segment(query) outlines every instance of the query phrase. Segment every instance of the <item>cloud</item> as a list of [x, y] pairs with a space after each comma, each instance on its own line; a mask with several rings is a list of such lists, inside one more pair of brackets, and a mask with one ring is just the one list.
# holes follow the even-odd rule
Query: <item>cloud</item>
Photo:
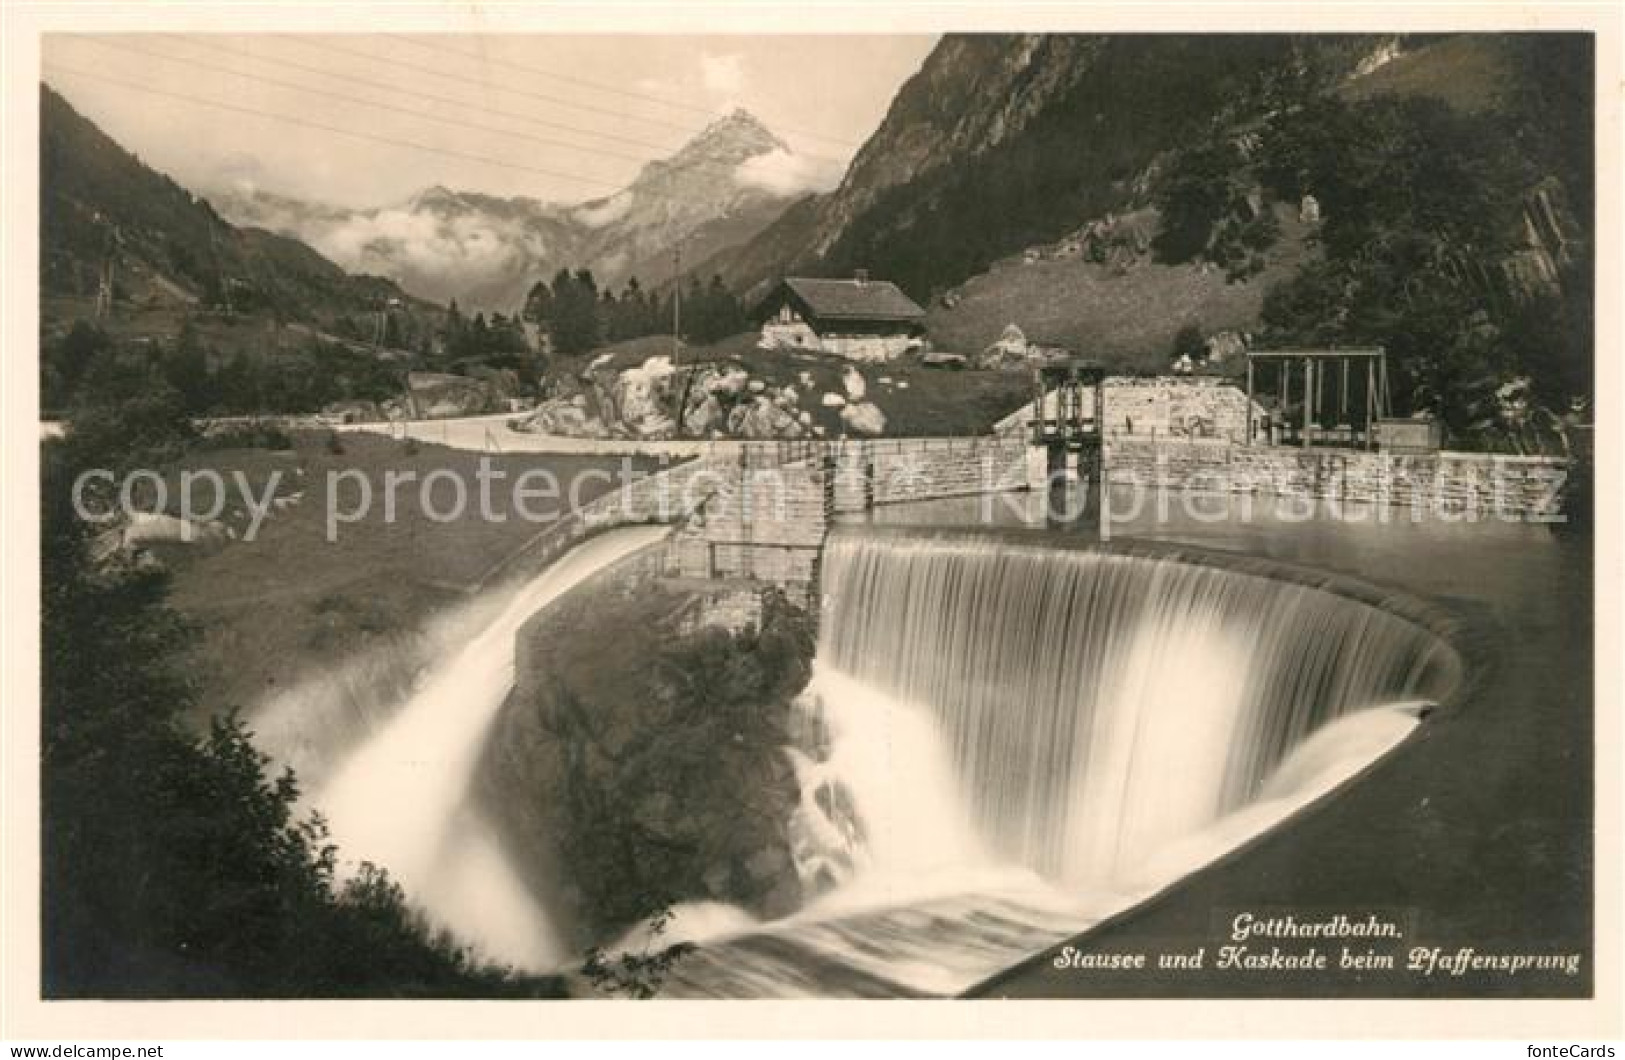
[[735, 169], [734, 177], [740, 184], [761, 188], [783, 196], [805, 191], [822, 191], [831, 189], [839, 182], [840, 174], [836, 168], [811, 162], [786, 150], [779, 148], [750, 158]]
[[224, 187], [243, 194], [252, 194], [264, 181], [266, 170], [263, 162], [256, 156], [246, 152], [237, 151], [226, 154], [215, 163], [213, 176], [209, 183], [214, 186]]
[[743, 56], [737, 53], [718, 55], [708, 53], [701, 55], [700, 62], [702, 83], [707, 92], [731, 102], [743, 94], [746, 80]]
[[302, 235], [320, 252], [347, 270], [387, 275], [418, 291], [435, 297], [504, 281], [544, 254], [546, 248], [540, 237], [520, 223], [498, 221], [481, 214], [441, 216], [399, 208], [389, 208], [306, 225]]
[[626, 215], [632, 205], [633, 195], [623, 190], [606, 199], [584, 205], [575, 209], [572, 214], [575, 220], [590, 228], [600, 228]]

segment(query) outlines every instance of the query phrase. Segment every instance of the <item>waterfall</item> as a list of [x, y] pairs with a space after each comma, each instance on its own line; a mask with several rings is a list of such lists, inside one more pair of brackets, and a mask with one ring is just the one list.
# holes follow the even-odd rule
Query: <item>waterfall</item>
[[[804, 800], [791, 829], [794, 858], [815, 897], [794, 916], [767, 923], [716, 902], [679, 907], [666, 938], [701, 943], [675, 966], [663, 996], [882, 996], [950, 994], [1141, 899], [1282, 820], [1384, 754], [1413, 730], [1424, 704], [1445, 699], [1461, 677], [1457, 653], [1434, 633], [1383, 605], [1255, 569], [1180, 555], [1058, 547], [1055, 536], [840, 530], [829, 538], [822, 563], [825, 610], [794, 763]], [[513, 683], [516, 635], [529, 616], [596, 572], [658, 540], [662, 527], [615, 530], [581, 545], [512, 594], [479, 604], [400, 707], [332, 768], [312, 794], [348, 867], [366, 859], [386, 868], [431, 920], [486, 957], [539, 971], [574, 960], [469, 793], [493, 722]]]
[[1170, 555], [1060, 548], [1053, 536], [856, 530], [832, 534], [823, 559], [825, 606], [814, 678], [803, 701], [812, 738], [795, 757], [803, 789], [798, 866], [840, 879], [834, 888], [787, 921], [730, 927], [703, 945], [679, 964], [663, 996], [902, 996], [951, 994], [1146, 897], [1271, 827], [1361, 770], [1412, 732], [1425, 705], [1445, 698], [1462, 676], [1456, 651], [1427, 628], [1371, 602], [1252, 570]]
[[429, 670], [402, 707], [337, 767], [312, 800], [327, 818], [334, 842], [351, 869], [363, 859], [384, 867], [428, 917], [484, 957], [533, 970], [548, 969], [567, 957], [545, 913], [529, 895], [498, 839], [468, 796], [489, 729], [513, 684], [518, 630], [535, 612], [603, 568], [655, 542], [667, 532], [665, 527], [636, 527], [607, 532], [575, 548], [513, 594], [486, 624]]
[[[826, 611], [820, 646], [820, 670], [910, 708], [897, 713], [933, 726], [956, 781], [923, 811], [936, 827], [947, 812], [968, 821], [966, 843], [987, 844], [1000, 858], [1070, 883], [1108, 883], [1169, 844], [1251, 803], [1289, 752], [1330, 722], [1354, 711], [1409, 700], [1441, 698], [1457, 680], [1458, 657], [1440, 638], [1404, 617], [1320, 588], [1177, 558], [1048, 547], [1004, 537], [917, 532], [900, 534], [841, 533], [831, 537], [824, 560]], [[892, 798], [906, 810], [917, 801], [900, 783]]]

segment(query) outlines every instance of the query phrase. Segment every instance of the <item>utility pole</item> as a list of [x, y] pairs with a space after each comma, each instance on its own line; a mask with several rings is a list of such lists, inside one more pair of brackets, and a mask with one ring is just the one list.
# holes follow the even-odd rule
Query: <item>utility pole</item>
[[121, 240], [117, 225], [110, 222], [103, 222], [108, 225], [104, 245], [104, 258], [99, 271], [95, 315], [98, 320], [111, 316], [113, 307], [117, 250]]
[[674, 288], [673, 307], [673, 366], [677, 366], [680, 348], [682, 281], [682, 264], [681, 243], [679, 242], [674, 249], [673, 258], [674, 262], [673, 279]]
[[[682, 275], [682, 256], [681, 241], [674, 245], [673, 258], [673, 310], [672, 363], [674, 372], [680, 371]], [[674, 437], [681, 440], [683, 433], [683, 422], [688, 394], [688, 386], [686, 380], [679, 389], [679, 397], [674, 419]]]
[[234, 315], [229, 282], [223, 273], [218, 246], [217, 230], [211, 219], [209, 226], [211, 256], [215, 269], [217, 287], [223, 300], [226, 316], [230, 317]]

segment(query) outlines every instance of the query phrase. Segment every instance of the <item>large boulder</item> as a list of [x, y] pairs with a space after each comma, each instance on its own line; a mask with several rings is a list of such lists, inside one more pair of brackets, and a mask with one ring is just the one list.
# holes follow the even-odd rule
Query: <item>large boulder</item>
[[410, 420], [414, 417], [414, 405], [409, 395], [402, 395], [398, 397], [386, 399], [380, 404], [380, 412], [385, 420], [394, 422]]
[[1233, 330], [1223, 330], [1208, 337], [1204, 342], [1206, 358], [1210, 363], [1221, 364], [1245, 353], [1250, 343], [1250, 334]]
[[727, 423], [728, 433], [733, 437], [749, 439], [775, 439], [798, 438], [802, 436], [804, 428], [796, 416], [767, 398], [759, 397], [753, 400], [736, 406], [729, 415]]
[[683, 418], [684, 435], [689, 438], [703, 438], [723, 429], [726, 423], [727, 413], [716, 393], [697, 389], [691, 391]]
[[866, 393], [866, 379], [856, 367], [848, 366], [842, 374], [842, 384], [848, 400], [854, 402], [861, 401]]
[[506, 410], [508, 406], [507, 397], [491, 381], [462, 375], [414, 371], [407, 374], [407, 396], [416, 418], [442, 418], [477, 415]]
[[225, 526], [217, 520], [206, 521], [183, 519], [160, 512], [132, 511], [128, 516], [123, 529], [122, 543], [126, 549], [158, 542], [178, 542], [182, 543], [217, 542], [225, 538]]
[[344, 423], [370, 423], [385, 419], [385, 414], [377, 402], [358, 399], [335, 402], [323, 407], [321, 411], [324, 416], [331, 416]]
[[487, 384], [495, 394], [503, 398], [514, 398], [519, 395], [520, 387], [518, 373], [511, 369], [503, 369], [480, 365], [468, 368], [466, 375]]
[[544, 402], [526, 416], [510, 421], [511, 429], [522, 432], [581, 438], [607, 438], [612, 434], [603, 421], [589, 409], [587, 400], [583, 394], [570, 397], [555, 398]]
[[1010, 323], [1004, 329], [999, 339], [985, 348], [979, 359], [979, 364], [985, 368], [999, 368], [1023, 362], [1028, 355], [1029, 349], [1028, 341], [1022, 329], [1016, 323]]
[[609, 386], [609, 406], [613, 409], [611, 426], [618, 426], [625, 435], [646, 439], [668, 438], [673, 434], [675, 425], [669, 410], [673, 405], [672, 387], [677, 375], [668, 356], [648, 358], [642, 366], [621, 370]]
[[876, 405], [871, 402], [861, 402], [847, 405], [841, 412], [841, 420], [851, 432], [868, 435], [880, 435], [884, 433], [887, 421], [884, 412]]

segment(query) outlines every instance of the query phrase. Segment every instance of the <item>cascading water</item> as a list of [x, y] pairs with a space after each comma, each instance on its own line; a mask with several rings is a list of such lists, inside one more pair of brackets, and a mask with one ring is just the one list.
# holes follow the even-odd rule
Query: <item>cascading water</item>
[[526, 890], [492, 829], [468, 796], [490, 726], [513, 684], [517, 631], [541, 608], [603, 568], [657, 541], [667, 532], [665, 527], [639, 527], [610, 531], [573, 549], [517, 592], [491, 620], [447, 658], [432, 667], [398, 712], [337, 768], [312, 801], [324, 813], [340, 853], [350, 865], [366, 860], [383, 866], [427, 915], [485, 957], [533, 970], [552, 968], [567, 958], [546, 915]]
[[[1271, 826], [1389, 750], [1415, 727], [1421, 704], [1444, 698], [1460, 678], [1457, 654], [1430, 631], [1385, 609], [1320, 588], [1181, 558], [1059, 548], [1046, 536], [1023, 540], [963, 533], [839, 531], [827, 543], [822, 571], [826, 606], [813, 680], [802, 701], [809, 737], [792, 755], [804, 800], [792, 829], [797, 864], [817, 898], [793, 916], [766, 924], [716, 903], [680, 908], [666, 940], [695, 939], [702, 947], [678, 961], [662, 996], [887, 996], [952, 993], [1144, 897]], [[365, 859], [386, 867], [430, 918], [487, 957], [541, 971], [573, 962], [469, 793], [491, 725], [513, 683], [516, 633], [529, 616], [597, 571], [657, 541], [664, 529], [619, 529], [578, 547], [500, 605], [470, 615], [454, 648], [426, 673], [403, 706], [332, 769], [313, 796], [349, 866]]]
[[1324, 589], [1180, 558], [1055, 548], [1051, 542], [959, 533], [842, 531], [826, 544], [823, 571], [826, 606], [809, 706], [828, 731], [821, 754], [798, 758], [805, 796], [802, 865], [841, 876], [841, 884], [790, 920], [730, 932], [679, 963], [666, 996], [929, 994], [955, 991], [1126, 906], [1246, 840], [1332, 788], [1399, 742], [1416, 724], [1421, 704], [1442, 699], [1459, 681], [1460, 658], [1433, 632], [1381, 608]]
[[834, 536], [825, 553], [827, 611], [819, 658], [829, 669], [928, 714], [950, 750], [961, 798], [979, 833], [1008, 859], [1069, 881], [1108, 879], [1161, 845], [1249, 802], [1286, 753], [1318, 728], [1349, 711], [1402, 700], [1440, 697], [1455, 681], [1456, 654], [1436, 636], [1403, 618], [1316, 588], [1170, 558], [1058, 549], [966, 535], [849, 535]]

